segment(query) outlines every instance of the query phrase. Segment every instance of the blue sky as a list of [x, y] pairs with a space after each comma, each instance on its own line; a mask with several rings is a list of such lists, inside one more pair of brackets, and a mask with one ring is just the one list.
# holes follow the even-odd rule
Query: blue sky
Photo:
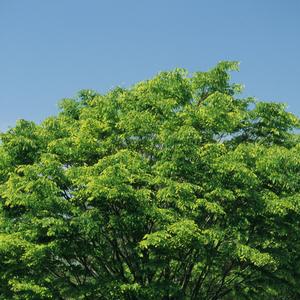
[[5, 130], [21, 118], [38, 122], [50, 115], [57, 113], [57, 102], [62, 98], [74, 96], [79, 90], [91, 88], [103, 93], [115, 86], [129, 86], [138, 81], [152, 77], [159, 71], [182, 67], [192, 72], [212, 68], [219, 60], [237, 60], [241, 62], [241, 71], [233, 76], [233, 80], [245, 84], [245, 95], [250, 95], [262, 100], [287, 102], [289, 110], [300, 116], [299, 91], [300, 81], [300, 1], [296, 0], [283, 1], [279, 0], [184, 0], [180, 1], [174, 0], [105, 0], [53, 0], [49, 1], [31, 0], [22, 1], [10, 0], [0, 0], [0, 130]]

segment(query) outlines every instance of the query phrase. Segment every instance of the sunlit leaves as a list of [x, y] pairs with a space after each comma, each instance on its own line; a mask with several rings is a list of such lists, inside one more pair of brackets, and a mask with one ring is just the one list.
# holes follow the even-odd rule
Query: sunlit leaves
[[295, 130], [299, 125], [299, 118], [285, 111], [284, 104], [259, 102], [251, 98], [236, 97], [242, 87], [231, 82], [229, 71], [238, 70], [238, 62], [222, 62], [209, 71], [190, 74], [184, 69], [162, 72], [153, 78], [139, 83], [127, 89], [118, 87], [103, 95], [90, 90], [81, 90], [74, 99], [65, 99], [60, 102], [60, 113], [43, 121], [40, 125], [22, 119], [11, 129], [1, 135], [0, 157], [0, 299], [255, 299], [298, 299], [300, 295], [299, 253], [300, 229], [300, 139]]

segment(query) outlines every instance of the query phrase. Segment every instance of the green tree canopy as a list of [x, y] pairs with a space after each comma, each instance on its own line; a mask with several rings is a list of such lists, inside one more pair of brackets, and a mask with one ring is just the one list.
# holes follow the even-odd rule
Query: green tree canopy
[[300, 140], [296, 130], [299, 126], [299, 119], [285, 110], [285, 104], [261, 102], [240, 96], [241, 86], [230, 82], [229, 72], [239, 68], [236, 62], [221, 62], [211, 70], [190, 75], [183, 69], [160, 73], [153, 79], [141, 82], [128, 89], [117, 88], [104, 95], [88, 90], [81, 91], [76, 99], [64, 99], [60, 104], [61, 113], [38, 124], [23, 120], [18, 121], [15, 127], [1, 134], [0, 157], [0, 299], [183, 299], [300, 299]]

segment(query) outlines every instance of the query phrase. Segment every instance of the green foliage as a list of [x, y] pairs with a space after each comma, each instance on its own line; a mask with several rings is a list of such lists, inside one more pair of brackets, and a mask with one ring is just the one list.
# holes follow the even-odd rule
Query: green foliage
[[236, 95], [241, 91], [241, 85], [231, 84], [229, 72], [238, 69], [237, 62], [221, 62], [211, 70], [190, 75], [183, 69], [160, 73], [153, 79], [139, 83], [128, 89], [117, 88], [104, 95], [88, 90], [81, 91], [76, 99], [65, 99], [60, 103], [61, 112], [38, 125], [22, 120], [14, 127], [1, 135], [0, 162], [0, 299], [234, 299], [300, 299], [300, 138], [295, 129], [299, 127], [299, 119], [285, 110], [284, 104], [259, 102], [251, 98], [244, 99]]

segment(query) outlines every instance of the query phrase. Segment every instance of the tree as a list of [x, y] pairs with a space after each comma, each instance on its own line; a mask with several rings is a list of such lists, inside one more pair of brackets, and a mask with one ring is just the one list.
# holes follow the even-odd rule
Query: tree
[[160, 73], [153, 79], [139, 83], [128, 89], [117, 88], [104, 95], [88, 90], [81, 91], [76, 99], [64, 99], [60, 104], [61, 112], [56, 116], [48, 118], [39, 125], [25, 120], [18, 121], [15, 127], [1, 134], [0, 159], [0, 299], [211, 299], [300, 299], [300, 152], [299, 134], [294, 130], [299, 127], [299, 119], [285, 110], [285, 106], [280, 103], [259, 102], [252, 98], [242, 98], [239, 94], [241, 87], [230, 82], [229, 72], [239, 68], [236, 62], [222, 62], [208, 72], [197, 72], [191, 76], [183, 69]]

